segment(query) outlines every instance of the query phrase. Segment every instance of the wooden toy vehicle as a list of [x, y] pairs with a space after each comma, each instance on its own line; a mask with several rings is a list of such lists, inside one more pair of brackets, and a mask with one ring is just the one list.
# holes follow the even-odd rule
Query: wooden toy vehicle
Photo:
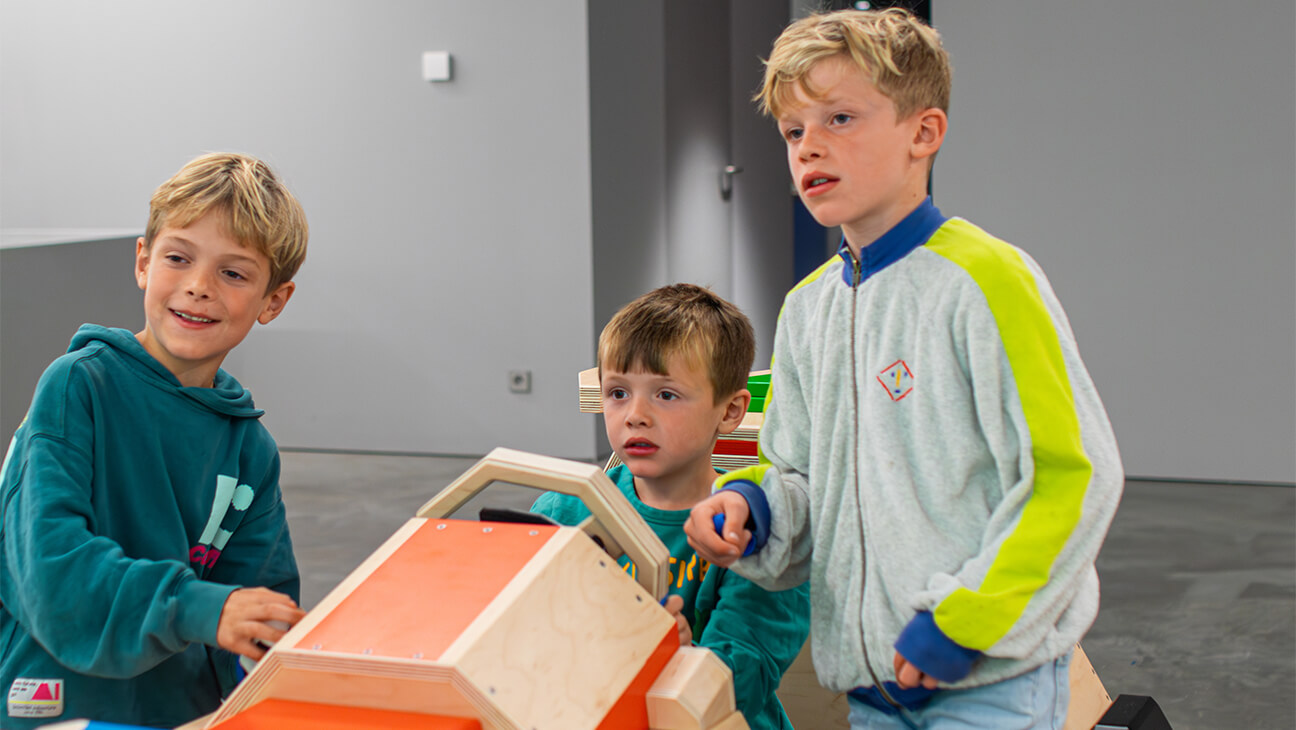
[[[399, 728], [567, 730], [593, 729], [730, 730], [748, 727], [735, 705], [730, 670], [707, 649], [679, 646], [674, 619], [660, 606], [669, 578], [667, 550], [598, 467], [499, 448], [490, 453], [429, 502], [273, 647], [215, 714], [191, 726], [225, 730], [363, 728]], [[580, 528], [447, 519], [448, 515], [495, 480], [580, 496], [593, 514]], [[626, 553], [638, 564], [638, 584], [615, 561]]]

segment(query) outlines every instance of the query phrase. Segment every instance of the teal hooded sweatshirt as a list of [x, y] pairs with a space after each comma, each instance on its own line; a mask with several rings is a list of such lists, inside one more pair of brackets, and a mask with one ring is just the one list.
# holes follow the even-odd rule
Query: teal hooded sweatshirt
[[237, 656], [215, 647], [218, 621], [227, 596], [238, 587], [264, 586], [299, 599], [299, 580], [279, 486], [280, 463], [276, 444], [261, 423], [249, 392], [222, 369], [211, 388], [184, 387], [125, 330], [83, 324], [72, 340], [69, 352], [52, 363], [40, 379], [27, 417], [13, 436], [0, 476], [0, 686], [8, 697], [0, 728], [14, 730], [36, 727], [60, 718], [172, 727], [214, 710], [237, 681]]

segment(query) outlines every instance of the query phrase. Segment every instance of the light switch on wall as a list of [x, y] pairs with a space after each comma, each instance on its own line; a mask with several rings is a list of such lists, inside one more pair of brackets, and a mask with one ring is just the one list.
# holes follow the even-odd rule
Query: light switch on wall
[[451, 80], [451, 54], [447, 51], [425, 51], [422, 58], [422, 70], [424, 80], [430, 82]]

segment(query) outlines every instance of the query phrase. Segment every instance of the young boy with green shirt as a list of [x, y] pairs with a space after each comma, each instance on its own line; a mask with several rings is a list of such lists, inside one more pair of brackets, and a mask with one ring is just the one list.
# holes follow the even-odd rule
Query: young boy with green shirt
[[[683, 638], [713, 651], [732, 671], [738, 709], [753, 729], [792, 728], [774, 691], [808, 636], [809, 600], [805, 585], [770, 593], [731, 571], [709, 565], [693, 552], [682, 529], [691, 507], [708, 496], [717, 475], [710, 458], [719, 435], [733, 432], [742, 421], [751, 397], [745, 386], [754, 353], [754, 335], [750, 322], [736, 307], [700, 286], [678, 284], [651, 291], [627, 305], [605, 327], [599, 341], [598, 360], [603, 413], [609, 442], [622, 464], [609, 471], [610, 478], [669, 549], [672, 568], [671, 599], [684, 619]], [[531, 508], [569, 526], [577, 524], [590, 513], [577, 498], [547, 492]], [[624, 556], [620, 561], [628, 572], [636, 568]]]
[[250, 393], [219, 366], [255, 323], [267, 324], [280, 314], [294, 291], [293, 277], [305, 256], [308, 232], [301, 205], [263, 162], [243, 155], [214, 153], [193, 160], [154, 192], [145, 234], [137, 243], [135, 277], [144, 294], [145, 325], [138, 333], [83, 324], [65, 354], [46, 369], [0, 470], [0, 648], [0, 686], [8, 697], [0, 728], [26, 730], [62, 718], [164, 727], [177, 726], [215, 709], [245, 672], [239, 656], [255, 661], [304, 614], [298, 607], [299, 579], [279, 486], [280, 461], [276, 444], [260, 421]]
[[[695, 507], [686, 530], [699, 555], [773, 589], [811, 582], [814, 669], [824, 687], [848, 693], [852, 728], [1061, 728], [1067, 717], [1069, 656], [1099, 608], [1095, 562], [1124, 484], [1115, 437], [1061, 306], [1035, 260], [966, 221], [943, 216], [926, 195], [932, 161], [946, 134], [951, 71], [939, 34], [904, 10], [844, 11], [808, 17], [790, 25], [773, 45], [759, 101], [778, 121], [795, 187], [820, 224], [843, 227], [844, 240], [838, 254], [787, 293], [777, 326], [771, 384], [760, 441], [761, 465], [722, 476], [720, 492]], [[723, 514], [723, 537], [712, 525]]]

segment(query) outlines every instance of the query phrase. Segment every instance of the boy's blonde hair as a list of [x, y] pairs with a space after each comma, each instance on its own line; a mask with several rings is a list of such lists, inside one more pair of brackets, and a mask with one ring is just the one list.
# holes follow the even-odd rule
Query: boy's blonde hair
[[808, 16], [789, 25], [778, 38], [765, 65], [763, 88], [753, 97], [763, 113], [778, 118], [795, 103], [795, 88], [799, 86], [808, 96], [818, 99], [821, 92], [808, 85], [808, 74], [821, 60], [844, 55], [868, 74], [879, 91], [894, 102], [898, 119], [905, 119], [922, 109], [935, 108], [948, 112], [952, 70], [948, 54], [943, 47], [938, 32], [902, 8], [889, 8], [881, 11], [844, 10]]
[[264, 162], [251, 156], [233, 153], [209, 153], [196, 158], [185, 165], [171, 178], [158, 187], [150, 202], [150, 214], [144, 238], [146, 248], [150, 248], [156, 236], [166, 225], [183, 229], [211, 211], [223, 216], [226, 232], [241, 244], [265, 255], [270, 262], [271, 274], [267, 292], [292, 279], [305, 258], [309, 230], [304, 212], [298, 201]]
[[641, 296], [621, 309], [604, 328], [599, 338], [598, 361], [600, 378], [605, 368], [620, 372], [643, 370], [660, 375], [668, 375], [667, 362], [676, 354], [682, 355], [691, 363], [706, 367], [716, 404], [745, 388], [755, 352], [754, 330], [749, 320], [737, 307], [705, 288], [691, 284], [682, 283], [659, 288]]

